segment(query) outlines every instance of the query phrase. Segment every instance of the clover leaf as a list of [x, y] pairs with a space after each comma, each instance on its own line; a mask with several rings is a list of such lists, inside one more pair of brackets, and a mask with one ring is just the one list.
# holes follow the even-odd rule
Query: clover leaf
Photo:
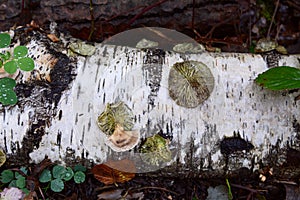
[[14, 60], [10, 60], [12, 61], [9, 61], [4, 64], [4, 68], [6, 72], [10, 74], [14, 74], [17, 70], [18, 66], [17, 62]]
[[14, 48], [14, 52], [13, 54], [15, 59], [22, 58], [26, 56], [27, 56], [28, 52], [28, 51], [27, 47], [23, 46], [18, 46]]
[[75, 172], [79, 171], [86, 172], [87, 169], [85, 169], [87, 168], [82, 165], [79, 164], [75, 166], [74, 169]]
[[34, 69], [34, 63], [33, 59], [32, 59], [28, 57], [23, 57], [25, 58], [20, 58], [17, 62], [20, 69], [24, 71], [30, 71]]
[[12, 105], [16, 104], [17, 100], [17, 98], [16, 94], [13, 89], [16, 85], [16, 83], [14, 79], [9, 78], [5, 77], [0, 79], [0, 102], [4, 105]]
[[66, 172], [66, 171], [65, 167], [58, 165], [57, 165], [53, 167], [52, 172], [54, 178], [58, 178], [61, 179], [64, 175]]
[[7, 183], [11, 182], [14, 178], [14, 173], [10, 170], [3, 170], [1, 173], [0, 181], [3, 183]]
[[68, 181], [72, 179], [74, 175], [74, 173], [71, 167], [67, 167], [66, 170], [65, 175], [64, 173], [63, 179], [66, 181]]
[[[14, 48], [13, 52], [13, 56], [11, 56], [10, 50], [6, 50], [5, 52], [0, 53], [0, 67], [1, 69], [3, 65], [5, 71], [10, 74], [14, 74], [17, 70], [18, 68], [24, 71], [30, 71], [34, 69], [34, 62], [32, 58], [27, 57], [28, 53], [28, 48], [25, 46], [18, 46]], [[13, 79], [7, 78], [2, 78], [0, 81], [0, 102], [4, 105], [12, 105], [16, 104], [17, 100], [17, 98], [16, 94], [13, 89], [15, 87], [16, 83]], [[4, 48], [9, 46], [11, 43], [11, 38], [9, 34], [5, 33], [0, 33], [0, 48]]]
[[73, 169], [70, 167], [66, 167], [58, 165], [56, 165], [51, 169], [53, 170], [45, 169], [44, 169], [42, 173], [40, 175], [39, 180], [41, 183], [45, 183], [50, 182], [50, 189], [54, 192], [60, 192], [64, 189], [65, 181], [69, 181], [73, 178], [74, 178], [74, 182], [78, 184], [83, 183], [85, 180], [86, 176], [83, 171], [86, 171], [86, 168], [80, 165], [79, 164], [76, 168], [77, 171], [74, 173]]
[[52, 191], [57, 192], [61, 192], [64, 188], [64, 184], [62, 180], [60, 179], [55, 179], [50, 182], [50, 187]]
[[86, 177], [84, 173], [81, 171], [77, 171], [76, 173], [75, 171], [74, 178], [74, 182], [78, 184], [81, 183], [83, 183], [84, 182]]
[[[3, 62], [4, 62], [10, 59], [11, 55], [9, 51], [5, 52], [4, 54], [2, 53], [0, 53], [0, 57]], [[1, 64], [0, 68], [2, 66]]]
[[51, 181], [52, 178], [51, 171], [47, 169], [44, 169], [39, 178], [39, 180], [41, 183], [45, 183]]
[[5, 33], [0, 33], [0, 48], [4, 48], [9, 46], [11, 42], [11, 39], [9, 34]]
[[24, 188], [26, 185], [26, 178], [22, 176], [20, 177], [16, 180], [16, 186], [19, 188]]

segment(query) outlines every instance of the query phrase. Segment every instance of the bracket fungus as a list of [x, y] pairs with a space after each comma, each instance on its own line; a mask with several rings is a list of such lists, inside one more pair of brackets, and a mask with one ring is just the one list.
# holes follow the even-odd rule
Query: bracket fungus
[[141, 145], [140, 150], [141, 155], [140, 153], [141, 158], [145, 163], [158, 166], [159, 164], [171, 161], [172, 157], [172, 154], [169, 148], [169, 140], [164, 138], [158, 134], [153, 135], [153, 136], [146, 138], [145, 142]]
[[2, 149], [0, 149], [0, 168], [6, 161], [6, 155]]
[[172, 99], [180, 106], [188, 108], [192, 108], [196, 107], [208, 99], [213, 90], [214, 86], [214, 78], [212, 73], [210, 69], [204, 64], [200, 62], [194, 61], [185, 61], [176, 63], [171, 67], [169, 75], [168, 86], [169, 94]]
[[98, 116], [97, 123], [101, 131], [108, 136], [108, 145], [114, 150], [118, 152], [126, 151], [131, 149], [135, 147], [139, 140], [139, 131], [135, 130], [132, 130], [134, 126], [134, 117], [132, 112], [130, 108], [123, 102], [119, 102], [114, 104], [107, 104], [105, 110]]

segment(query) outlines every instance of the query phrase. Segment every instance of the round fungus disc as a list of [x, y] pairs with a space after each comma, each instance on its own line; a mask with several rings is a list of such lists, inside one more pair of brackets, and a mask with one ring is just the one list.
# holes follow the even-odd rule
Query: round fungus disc
[[134, 125], [133, 119], [134, 117], [132, 112], [130, 108], [123, 102], [119, 102], [114, 104], [110, 103], [107, 104], [105, 110], [98, 117], [98, 118], [97, 122], [99, 127], [104, 133], [108, 135], [112, 135], [114, 132], [117, 126], [119, 126], [123, 128], [123, 130], [127, 131], [131, 131]]
[[151, 165], [156, 165], [157, 167], [160, 163], [169, 162], [172, 158], [172, 154], [170, 150], [168, 145], [170, 141], [157, 134], [156, 134], [151, 137], [146, 138], [145, 142], [144, 142], [140, 148], [140, 155], [142, 160], [147, 163]]
[[214, 86], [214, 78], [209, 68], [204, 64], [200, 62], [194, 61], [186, 61], [182, 62], [176, 63], [170, 69], [168, 84], [168, 88], [170, 97], [180, 106], [189, 108], [193, 108], [204, 102], [210, 95], [213, 90]]

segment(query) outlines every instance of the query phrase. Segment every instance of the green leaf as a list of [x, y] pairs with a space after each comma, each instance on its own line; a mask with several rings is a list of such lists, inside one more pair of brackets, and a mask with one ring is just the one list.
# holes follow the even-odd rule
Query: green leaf
[[63, 166], [57, 165], [53, 167], [52, 172], [54, 178], [61, 178], [65, 175], [66, 171], [66, 170]]
[[10, 61], [9, 61], [4, 64], [4, 68], [6, 72], [10, 74], [14, 74], [17, 70], [18, 66], [16, 61], [12, 60]]
[[74, 175], [74, 174], [73, 170], [69, 167], [68, 168], [67, 166], [66, 171], [63, 177], [64, 180], [67, 181], [71, 180]]
[[6, 61], [10, 59], [11, 55], [9, 51], [5, 52], [5, 54], [0, 53], [0, 58], [4, 61]]
[[50, 186], [51, 190], [55, 192], [61, 192], [64, 188], [64, 184], [62, 180], [60, 179], [55, 179], [51, 181]]
[[39, 180], [41, 183], [45, 183], [51, 181], [52, 177], [50, 170], [46, 169], [45, 170], [44, 169], [40, 175]]
[[4, 48], [9, 46], [11, 42], [11, 39], [9, 34], [5, 33], [0, 33], [0, 48]]
[[12, 180], [9, 184], [8, 187], [16, 187], [17, 188], [16, 180]]
[[81, 183], [83, 183], [84, 182], [86, 177], [84, 173], [81, 171], [77, 171], [74, 175], [74, 182], [78, 184]]
[[19, 177], [16, 181], [16, 186], [19, 188], [24, 188], [26, 185], [25, 177], [21, 176], [23, 177]]
[[28, 171], [26, 167], [20, 167], [20, 169], [26, 176], [28, 172]]
[[4, 105], [13, 105], [17, 103], [17, 97], [15, 92], [11, 89], [6, 88], [2, 88], [1, 90], [0, 88], [0, 102]]
[[20, 173], [16, 172], [15, 173], [15, 178], [18, 179], [22, 177], [23, 177]]
[[278, 67], [272, 68], [258, 75], [258, 76], [255, 80], [256, 83], [263, 87], [273, 90], [277, 90], [294, 89], [300, 88], [300, 69], [295, 68], [293, 67], [285, 66], [282, 66]]
[[19, 188], [27, 195], [31, 192], [25, 187], [23, 188]]
[[[18, 179], [21, 177], [25, 177], [18, 172], [15, 172], [15, 178]], [[27, 175], [28, 169], [27, 171], [26, 167], [21, 167], [20, 170], [21, 171], [25, 174]]]
[[1, 182], [3, 183], [7, 183], [11, 182], [14, 178], [14, 173], [10, 170], [3, 170], [1, 173]]
[[80, 171], [85, 172], [87, 170], [85, 166], [84, 168], [84, 166], [79, 164], [80, 165], [76, 165], [74, 168], [74, 170], [75, 172]]
[[34, 63], [33, 59], [32, 59], [28, 57], [26, 57], [18, 59], [17, 63], [18, 63], [19, 68], [24, 71], [30, 71], [34, 69]]
[[6, 77], [2, 78], [0, 80], [0, 90], [4, 88], [11, 89], [13, 89], [16, 85], [16, 81], [14, 79]]
[[16, 103], [17, 101], [17, 97], [13, 89], [16, 85], [16, 83], [14, 79], [9, 78], [5, 77], [0, 79], [0, 102], [4, 105], [12, 105]]
[[14, 59], [22, 58], [26, 56], [28, 53], [28, 48], [24, 46], [19, 46], [15, 47], [13, 54], [14, 55]]

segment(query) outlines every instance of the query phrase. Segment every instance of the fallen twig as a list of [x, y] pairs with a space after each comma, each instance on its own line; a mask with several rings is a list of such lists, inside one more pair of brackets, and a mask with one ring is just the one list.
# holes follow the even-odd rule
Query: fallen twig
[[156, 7], [165, 2], [169, 0], [162, 0], [149, 6], [145, 8], [139, 13], [129, 21], [128, 25], [130, 25], [138, 18], [146, 12], [150, 10], [155, 7]]
[[277, 0], [275, 8], [273, 14], [270, 24], [267, 34], [267, 39], [270, 39], [270, 34], [272, 26], [272, 25], [274, 22], [275, 17], [277, 12], [280, 0]]
[[93, 8], [93, 4], [92, 0], [90, 0], [90, 5], [89, 5], [91, 20], [90, 35], [89, 33], [88, 41], [90, 41], [93, 35], [95, 27], [95, 22]]
[[123, 194], [124, 199], [128, 194], [130, 192], [143, 190], [147, 189], [151, 189], [160, 190], [171, 193], [177, 196], [179, 195], [179, 194], [173, 191], [169, 190], [165, 188], [152, 186], [148, 186], [139, 188], [128, 189], [124, 195]]

